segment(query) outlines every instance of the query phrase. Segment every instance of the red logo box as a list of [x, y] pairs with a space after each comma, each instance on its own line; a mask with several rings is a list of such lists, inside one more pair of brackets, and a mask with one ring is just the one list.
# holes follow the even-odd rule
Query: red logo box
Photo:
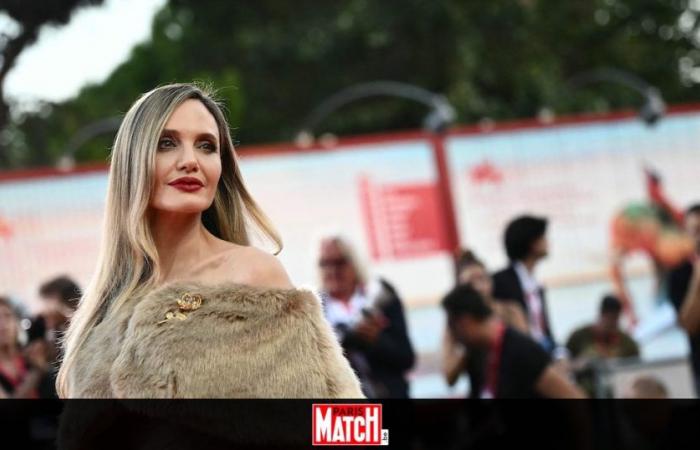
[[335, 403], [331, 404], [312, 404], [312, 446], [342, 446], [361, 445], [375, 446], [388, 445], [389, 435], [388, 430], [382, 429], [382, 404], [358, 403], [344, 404]]

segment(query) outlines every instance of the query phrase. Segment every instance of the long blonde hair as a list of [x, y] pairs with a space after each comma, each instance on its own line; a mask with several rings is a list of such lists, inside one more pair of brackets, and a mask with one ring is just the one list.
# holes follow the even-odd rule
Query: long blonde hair
[[202, 223], [214, 235], [224, 240], [243, 245], [249, 245], [249, 224], [254, 225], [277, 246], [276, 254], [280, 252], [283, 245], [278, 234], [245, 187], [226, 120], [220, 107], [208, 89], [191, 84], [172, 84], [157, 88], [141, 96], [127, 112], [118, 131], [112, 148], [102, 237], [96, 271], [85, 291], [64, 338], [64, 356], [56, 384], [60, 398], [70, 397], [73, 390], [69, 383], [69, 374], [74, 366], [77, 352], [84, 343], [91, 329], [97, 325], [107, 311], [117, 309], [134, 297], [155, 287], [160, 276], [157, 251], [148, 221], [148, 206], [152, 188], [157, 144], [166, 122], [175, 109], [187, 99], [198, 99], [216, 119], [220, 134], [222, 172], [213, 203], [202, 215]]

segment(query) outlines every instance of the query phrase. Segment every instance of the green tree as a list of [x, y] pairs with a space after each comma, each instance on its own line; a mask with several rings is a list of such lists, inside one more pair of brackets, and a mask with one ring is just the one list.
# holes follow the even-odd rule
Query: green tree
[[[75, 10], [81, 6], [102, 4], [103, 0], [54, 0], [38, 3], [25, 0], [3, 0], [0, 4], [0, 11], [14, 21], [15, 29], [0, 31], [0, 131], [5, 129], [10, 119], [9, 114], [9, 108], [3, 89], [4, 82], [8, 73], [14, 66], [21, 52], [35, 42], [42, 27], [49, 24], [56, 25], [67, 23]], [[10, 138], [0, 139], [0, 167], [7, 163], [6, 149], [7, 145], [4, 141], [9, 140]]]
[[[75, 99], [57, 105], [46, 105], [41, 113], [25, 117], [11, 129], [17, 165], [44, 164], [57, 159], [74, 133], [89, 122], [123, 113], [139, 94], [159, 84], [177, 81], [208, 80], [221, 89], [237, 139], [244, 144], [292, 139], [303, 118], [326, 97], [343, 88], [361, 82], [384, 79], [411, 83], [446, 95], [457, 110], [459, 122], [474, 122], [486, 117], [497, 120], [536, 116], [544, 105], [559, 113], [638, 107], [642, 100], [634, 90], [612, 84], [601, 84], [574, 91], [566, 81], [574, 75], [597, 67], [615, 67], [635, 74], [659, 88], [669, 103], [700, 100], [696, 64], [700, 64], [696, 3], [683, 0], [594, 0], [570, 2], [555, 0], [498, 0], [478, 2], [467, 0], [347, 0], [342, 2], [263, 0], [220, 1], [214, 0], [171, 0], [154, 19], [152, 40], [134, 49], [131, 56], [103, 84], [85, 87]], [[418, 127], [426, 111], [423, 106], [396, 99], [372, 99], [348, 106], [324, 122], [323, 129], [338, 134], [374, 132]], [[81, 161], [106, 159], [112, 135], [106, 135], [83, 146], [76, 155]]]

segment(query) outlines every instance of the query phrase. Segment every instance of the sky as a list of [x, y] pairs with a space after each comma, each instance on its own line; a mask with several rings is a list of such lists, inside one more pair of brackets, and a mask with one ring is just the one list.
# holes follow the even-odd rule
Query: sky
[[[77, 95], [80, 89], [88, 83], [98, 83], [104, 81], [117, 66], [126, 60], [134, 46], [150, 39], [151, 24], [155, 14], [168, 0], [107, 0], [100, 6], [83, 8], [76, 11], [67, 26], [46, 26], [41, 30], [38, 40], [21, 54], [14, 68], [9, 72], [5, 81], [6, 97], [20, 102], [20, 110], [30, 110], [37, 100], [62, 101]], [[8, 26], [6, 19], [0, 21], [0, 26]]]

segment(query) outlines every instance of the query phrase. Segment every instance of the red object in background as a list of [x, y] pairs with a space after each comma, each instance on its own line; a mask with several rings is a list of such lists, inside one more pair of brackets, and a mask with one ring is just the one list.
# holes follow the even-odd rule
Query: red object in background
[[681, 228], [684, 226], [684, 215], [683, 211], [672, 204], [663, 191], [662, 183], [660, 175], [649, 166], [644, 169], [646, 181], [647, 195], [652, 201], [667, 212], [672, 218], [677, 226]]
[[446, 226], [442, 212], [438, 187], [435, 183], [423, 183], [374, 185], [368, 177], [362, 177], [359, 181], [360, 195], [371, 254], [374, 259], [396, 259], [422, 256], [438, 252], [451, 250], [445, 231]]
[[491, 163], [487, 160], [484, 160], [483, 162], [471, 167], [468, 174], [471, 181], [475, 184], [484, 184], [489, 183], [498, 184], [502, 182], [503, 178], [503, 174]]
[[12, 229], [9, 224], [0, 217], [0, 237], [7, 239], [11, 238], [13, 233]]

